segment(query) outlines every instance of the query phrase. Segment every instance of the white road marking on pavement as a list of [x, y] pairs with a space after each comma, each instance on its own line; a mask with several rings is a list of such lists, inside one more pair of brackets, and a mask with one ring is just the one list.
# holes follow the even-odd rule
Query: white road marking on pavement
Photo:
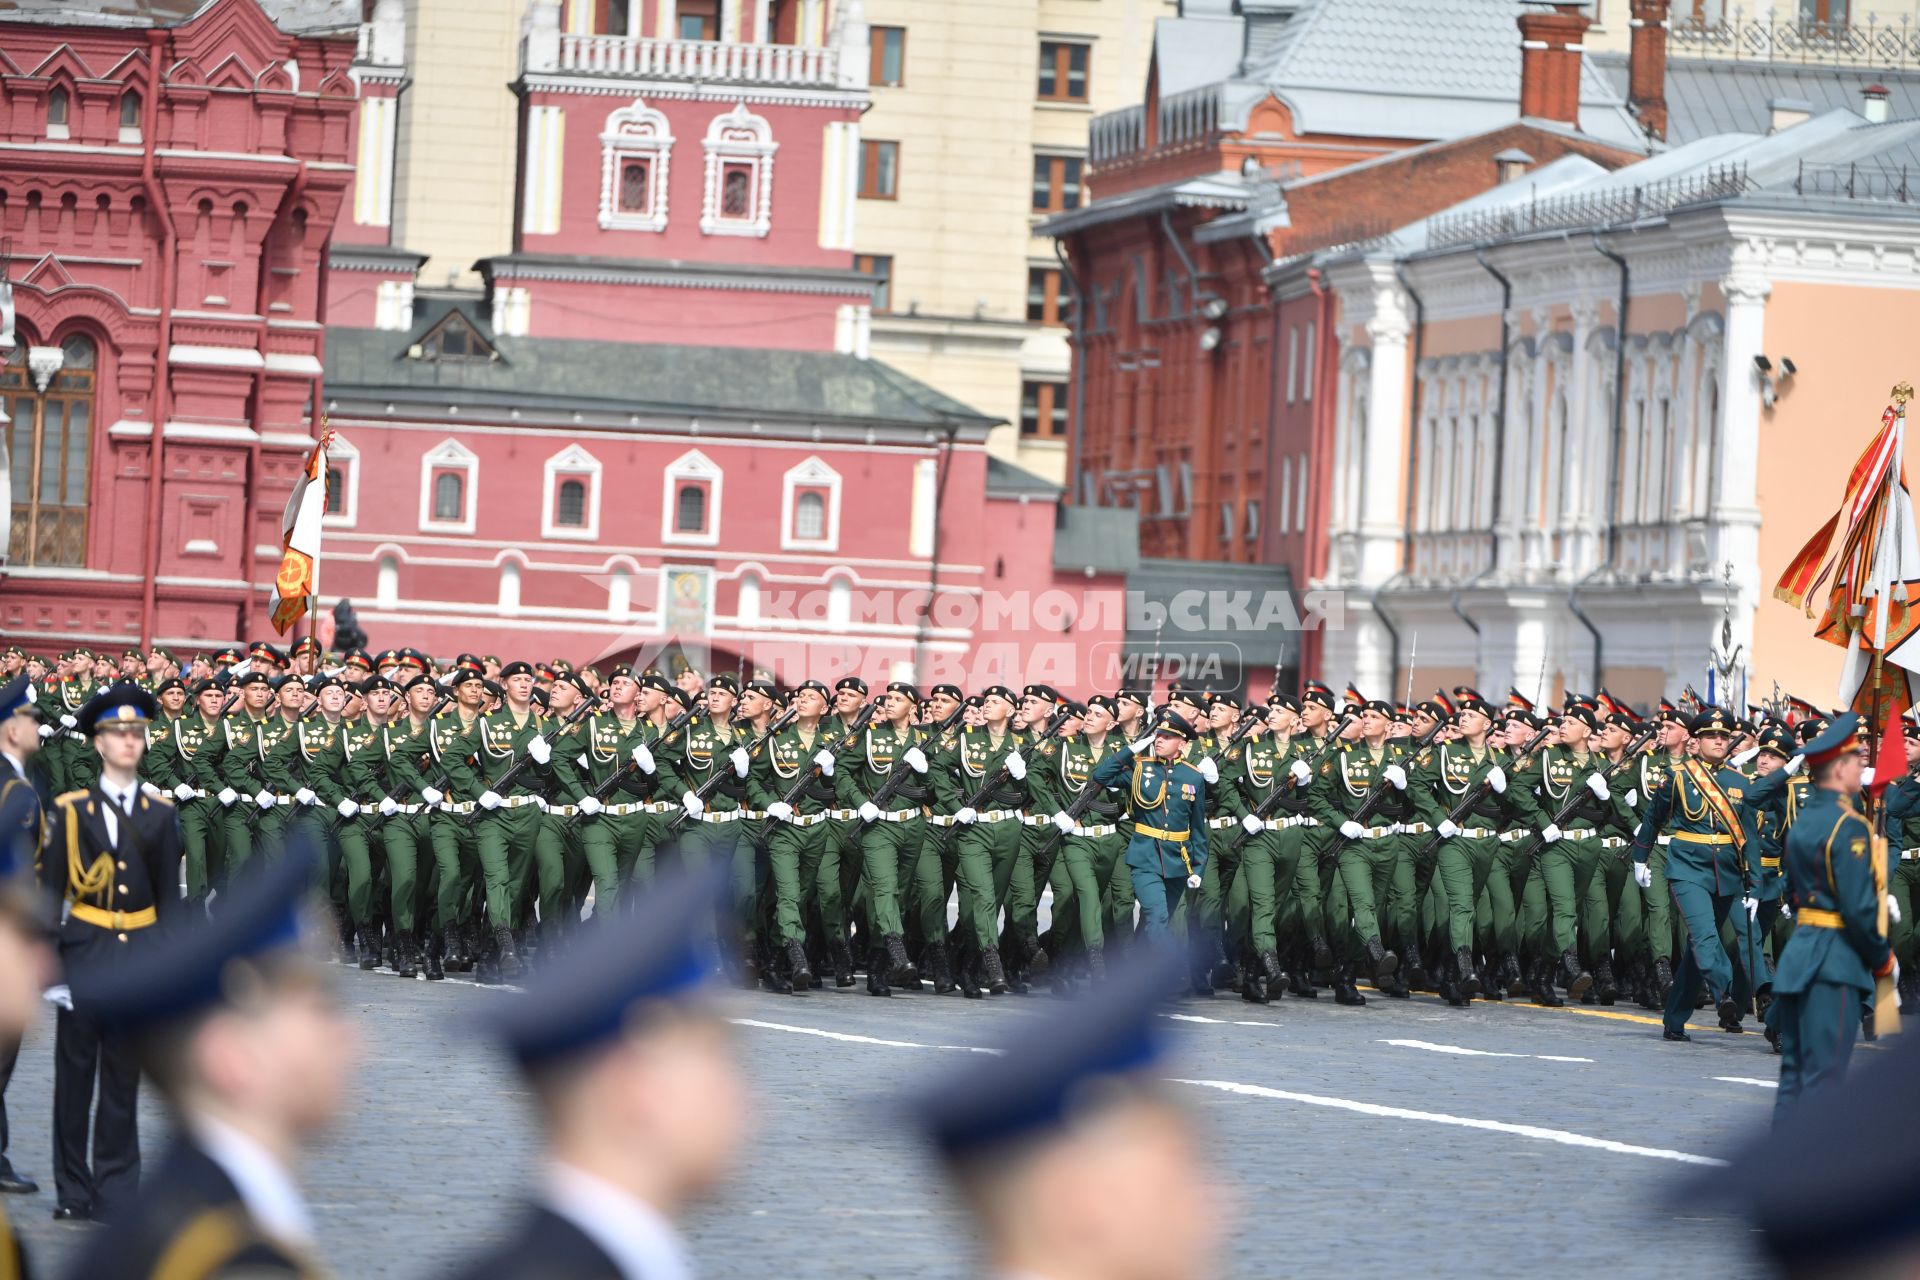
[[1263, 1027], [1276, 1027], [1282, 1024], [1270, 1022], [1257, 1021], [1235, 1020], [1232, 1025]]
[[1379, 1042], [1394, 1046], [1419, 1049], [1452, 1055], [1503, 1058], [1533, 1058], [1539, 1060], [1573, 1063], [1593, 1063], [1591, 1058], [1556, 1055], [1538, 1055], [1480, 1050], [1414, 1039], [1384, 1039]]
[[809, 1027], [769, 1022], [753, 1019], [735, 1018], [728, 1020], [734, 1025], [777, 1030], [846, 1042], [888, 1047], [947, 1050], [952, 1050], [999, 1055], [1003, 1053], [1001, 1049], [962, 1045], [941, 1045], [899, 1040], [876, 1038]]
[[1214, 1018], [1200, 1015], [1178, 1014], [1162, 1015], [1172, 1020], [1188, 1022], [1221, 1025], [1229, 1025], [1228, 1020]]
[[1176, 1078], [1176, 1082], [1242, 1095], [1337, 1109], [1378, 1117], [1409, 1120], [1510, 1134], [1567, 1145], [1690, 1164], [1718, 1167], [1726, 1165], [1724, 1160], [1671, 1150], [1634, 1145], [1551, 1128], [1458, 1116], [1362, 1102], [1340, 1098], [1286, 1091], [1229, 1081]]
[[1766, 1088], [1778, 1089], [1777, 1081], [1754, 1078], [1721, 1076], [1709, 1077], [1717, 1081], [1739, 1084], [1743, 1084]]

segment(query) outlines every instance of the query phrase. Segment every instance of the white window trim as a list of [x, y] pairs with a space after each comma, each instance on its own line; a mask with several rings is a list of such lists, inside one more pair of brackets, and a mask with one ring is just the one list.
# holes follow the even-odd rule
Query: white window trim
[[[601, 137], [603, 161], [599, 222], [602, 229], [660, 232], [667, 226], [670, 154], [674, 140], [666, 116], [637, 97], [631, 105], [611, 112]], [[650, 213], [623, 212], [619, 207], [621, 162], [630, 158], [650, 160]]]
[[[811, 456], [784, 474], [780, 537], [782, 550], [837, 551], [841, 509], [841, 476], [816, 456]], [[798, 489], [826, 489], [825, 536], [820, 539], [803, 539], [794, 536], [793, 523]]]
[[[704, 201], [700, 226], [703, 234], [765, 238], [771, 231], [772, 161], [779, 145], [772, 141], [770, 124], [740, 103], [734, 109], [713, 118], [704, 141], [705, 161]], [[747, 219], [724, 218], [720, 215], [723, 177], [727, 163], [749, 163], [754, 171], [753, 214]]]
[[[544, 465], [542, 523], [542, 538], [553, 540], [593, 541], [599, 536], [602, 467], [597, 459], [576, 444], [547, 459]], [[566, 479], [580, 479], [586, 482], [585, 525], [576, 527], [557, 524], [556, 500], [560, 483]]]
[[[720, 539], [721, 502], [724, 474], [721, 468], [699, 450], [690, 450], [667, 466], [663, 481], [662, 520], [661, 539], [665, 544], [698, 546], [716, 546]], [[678, 484], [684, 480], [705, 481], [708, 486], [706, 532], [690, 533], [676, 530]]]
[[360, 474], [360, 456], [358, 450], [342, 436], [336, 433], [328, 447], [327, 464], [340, 463], [345, 475], [342, 498], [342, 509], [339, 514], [327, 513], [323, 515], [323, 528], [351, 528], [357, 523], [357, 497]]
[[[422, 532], [443, 532], [474, 533], [479, 459], [456, 439], [448, 438], [422, 455], [418, 528]], [[465, 472], [463, 518], [457, 521], [437, 520], [433, 518], [433, 479], [435, 472], [442, 470], [459, 470]]]

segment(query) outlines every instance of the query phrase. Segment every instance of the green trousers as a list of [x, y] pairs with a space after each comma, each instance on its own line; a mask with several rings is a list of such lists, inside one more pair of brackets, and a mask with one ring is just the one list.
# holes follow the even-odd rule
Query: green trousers
[[1845, 1074], [1862, 1021], [1863, 993], [1853, 986], [1814, 981], [1805, 992], [1779, 996], [1769, 1010], [1769, 1021], [1778, 1031], [1781, 1067], [1774, 1117], [1778, 1125], [1809, 1091], [1835, 1083]]
[[1048, 880], [1053, 889], [1053, 925], [1055, 936], [1088, 948], [1104, 947], [1109, 920], [1105, 890], [1127, 845], [1127, 837], [1116, 832], [1101, 836], [1066, 836], [1062, 840]]
[[217, 801], [207, 798], [194, 798], [180, 803], [176, 808], [181, 833], [188, 899], [198, 902], [205, 899], [222, 869], [221, 847], [224, 842], [224, 822]]
[[1008, 932], [1029, 947], [1035, 946], [1038, 936], [1038, 911], [1040, 886], [1046, 883], [1053, 860], [1058, 859], [1053, 826], [1022, 823], [1016, 852], [1003, 894]]
[[766, 838], [775, 945], [805, 940], [804, 909], [808, 886], [817, 874], [828, 838], [823, 824], [801, 827], [788, 822], [770, 821]]
[[1501, 846], [1497, 836], [1478, 837], [1456, 836], [1443, 844], [1437, 855], [1436, 875], [1444, 890], [1447, 907], [1445, 926], [1449, 952], [1474, 946], [1476, 906], [1486, 888]]
[[924, 842], [924, 822], [918, 816], [902, 821], [877, 821], [866, 825], [859, 842], [863, 878], [866, 885], [869, 921], [876, 941], [889, 935], [905, 935], [904, 885], [912, 888], [915, 894], [924, 893], [927, 888], [902, 879], [904, 875], [918, 877], [919, 854]]
[[377, 830], [384, 847], [389, 874], [392, 918], [396, 929], [409, 932], [416, 928], [421, 900], [421, 833], [418, 815], [396, 815], [379, 820]]
[[1017, 820], [1005, 819], [991, 823], [978, 822], [958, 828], [954, 841], [955, 869], [960, 895], [960, 920], [964, 930], [970, 930], [974, 946], [982, 951], [998, 946], [997, 925], [999, 910], [1013, 876], [1024, 828]]
[[1297, 864], [1303, 833], [1300, 828], [1286, 828], [1245, 836], [1238, 847], [1239, 865], [1228, 892], [1225, 908], [1229, 930], [1239, 949], [1256, 956], [1269, 951], [1277, 951], [1276, 924], [1278, 913], [1277, 865], [1287, 856], [1282, 847], [1291, 846], [1290, 859]]
[[1650, 850], [1647, 861], [1652, 883], [1645, 893], [1645, 939], [1649, 964], [1665, 959], [1671, 962], [1674, 955], [1674, 939], [1677, 922], [1673, 909], [1673, 902], [1666, 875], [1667, 845], [1656, 842]]
[[478, 854], [477, 829], [470, 814], [435, 813], [429, 817], [431, 838], [438, 883], [437, 927], [446, 930], [465, 923], [468, 914], [467, 907], [476, 886], [480, 883]]
[[285, 806], [266, 810], [259, 809], [248, 796], [242, 795], [235, 804], [225, 809], [223, 820], [225, 862], [224, 871], [228, 876], [246, 864], [257, 849], [277, 849], [285, 824]]
[[1199, 937], [1207, 940], [1207, 955], [1211, 955], [1209, 934], [1219, 935], [1228, 914], [1228, 901], [1241, 868], [1240, 848], [1245, 834], [1236, 822], [1234, 826], [1210, 828], [1207, 834], [1208, 856], [1196, 902], [1192, 907], [1193, 923]]
[[1889, 879], [1889, 891], [1899, 905], [1902, 920], [1896, 924], [1889, 921], [1890, 941], [1904, 972], [1911, 972], [1920, 954], [1920, 923], [1916, 923], [1916, 911], [1920, 911], [1920, 857], [1904, 857], [1893, 866]]
[[1573, 839], [1571, 833], [1540, 851], [1538, 858], [1541, 886], [1537, 892], [1530, 881], [1525, 891], [1539, 900], [1526, 903], [1524, 932], [1540, 938], [1542, 951], [1555, 958], [1576, 947], [1582, 928], [1589, 937], [1606, 936], [1606, 916], [1596, 914], [1602, 899], [1590, 895], [1591, 884], [1599, 867], [1601, 851], [1597, 834]]
[[579, 817], [571, 830], [576, 836], [582, 858], [592, 879], [595, 915], [611, 919], [628, 878], [641, 879], [633, 873], [644, 847], [646, 857], [645, 878], [651, 879], [656, 815], [646, 813], [604, 814]]
[[574, 832], [567, 825], [569, 816], [543, 813], [537, 825], [534, 843], [534, 858], [539, 920], [544, 928], [552, 928], [579, 922], [579, 907], [576, 886], [580, 881], [579, 866], [583, 861]]
[[1117, 838], [1120, 842], [1121, 856], [1117, 856], [1111, 878], [1107, 882], [1104, 899], [1105, 937], [1107, 944], [1127, 945], [1135, 934], [1136, 901], [1131, 872], [1124, 859], [1124, 851], [1130, 837], [1129, 829], [1123, 826]]
[[1436, 874], [1438, 851], [1435, 846], [1435, 832], [1408, 832], [1397, 838], [1399, 853], [1391, 876], [1384, 920], [1390, 937], [1398, 940], [1402, 956], [1417, 956], [1423, 933], [1420, 923], [1422, 907]]
[[357, 816], [343, 822], [335, 835], [345, 880], [345, 894], [348, 917], [357, 926], [369, 926], [374, 920], [374, 890], [377, 868], [376, 852], [380, 847], [377, 833], [370, 829], [373, 824], [366, 818]]
[[1345, 841], [1338, 853], [1338, 867], [1352, 921], [1351, 949], [1357, 956], [1368, 940], [1382, 936], [1380, 912], [1385, 907], [1401, 857], [1402, 838], [1393, 834], [1367, 839]]
[[533, 860], [533, 854], [541, 823], [547, 816], [536, 806], [529, 805], [517, 808], [501, 808], [491, 811], [476, 810], [474, 817], [474, 840], [485, 897], [488, 923], [495, 929], [517, 927], [516, 907]]

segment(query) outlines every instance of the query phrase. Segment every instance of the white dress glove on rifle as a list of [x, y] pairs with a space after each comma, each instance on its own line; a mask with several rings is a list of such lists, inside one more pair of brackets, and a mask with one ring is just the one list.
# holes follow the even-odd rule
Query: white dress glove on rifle
[[303, 786], [296, 791], [294, 799], [303, 806], [313, 806], [317, 801], [317, 795], [307, 787]]
[[499, 808], [504, 799], [496, 792], [490, 789], [483, 792], [479, 798], [479, 804], [481, 808], [490, 811]]
[[682, 797], [682, 808], [690, 819], [699, 819], [705, 810], [704, 802], [696, 792], [689, 790]]
[[1150, 733], [1133, 742], [1128, 744], [1128, 749], [1131, 754], [1139, 755], [1147, 751], [1152, 745], [1156, 734]]
[[1644, 890], [1651, 890], [1651, 869], [1649, 864], [1644, 862], [1635, 862], [1633, 873], [1635, 882]]
[[1055, 813], [1052, 818], [1052, 824], [1063, 834], [1070, 834], [1075, 826], [1075, 820], [1063, 810]]
[[1407, 778], [1403, 769], [1398, 764], [1390, 764], [1385, 767], [1382, 773], [1383, 778], [1397, 790], [1404, 791], [1407, 785]]
[[526, 744], [528, 754], [536, 764], [545, 765], [551, 760], [552, 750], [550, 745], [543, 736], [537, 735]]
[[768, 817], [777, 821], [790, 822], [794, 816], [794, 812], [790, 804], [784, 801], [777, 801], [768, 806], [767, 813]]
[[823, 776], [830, 778], [833, 774], [835, 759], [831, 751], [823, 749], [814, 754], [813, 762]]
[[1625, 797], [1626, 803], [1630, 808], [1636, 807], [1638, 803], [1639, 795], [1637, 788], [1630, 788]]
[[390, 796], [382, 798], [378, 807], [380, 815], [384, 817], [392, 815], [398, 811], [400, 807], [399, 803]]
[[42, 723], [38, 729], [38, 736], [43, 739], [52, 737], [56, 731], [53, 725]]
[[1543, 843], [1548, 844], [1554, 843], [1562, 838], [1562, 831], [1556, 824], [1550, 823], [1541, 832]]
[[859, 815], [863, 822], [872, 823], [880, 820], [881, 812], [871, 799], [862, 803], [859, 809]]
[[964, 806], [958, 810], [954, 816], [956, 823], [963, 825], [971, 825], [977, 820], [977, 812], [971, 806]]
[[641, 772], [647, 775], [655, 774], [656, 765], [651, 752], [645, 744], [637, 744], [630, 753], [631, 760], [636, 768]]
[[1458, 834], [1459, 828], [1451, 819], [1443, 819], [1436, 829], [1441, 838], [1450, 839]]
[[60, 724], [64, 727], [71, 730], [77, 728], [77, 719], [71, 714], [63, 714], [60, 718]]
[[902, 756], [903, 761], [918, 774], [925, 774], [929, 768], [927, 758], [918, 746], [914, 746], [907, 749]]
[[733, 749], [729, 758], [737, 778], [742, 779], [746, 778], [750, 767], [750, 755], [744, 747]]
[[1495, 794], [1504, 794], [1507, 786], [1507, 779], [1502, 767], [1496, 765], [1488, 771], [1485, 781]]
[[1187, 876], [1186, 885], [1189, 890], [1197, 890], [1201, 888], [1202, 882], [1202, 877], [1197, 874]]
[[1871, 767], [1866, 767], [1861, 770], [1860, 784], [1863, 789], [1871, 786], [1874, 780], [1874, 769]]
[[1751, 922], [1757, 920], [1757, 915], [1760, 905], [1757, 899], [1750, 897], [1742, 897], [1741, 904]]
[[277, 801], [277, 797], [271, 792], [264, 788], [253, 797], [257, 806], [263, 810], [273, 808]]
[[598, 815], [604, 807], [602, 802], [597, 796], [589, 795], [581, 800], [578, 806], [579, 812], [588, 816]]
[[444, 799], [444, 794], [436, 788], [429, 786], [422, 789], [422, 800], [431, 806], [439, 805]]
[[1006, 757], [1004, 763], [1010, 777], [1014, 780], [1023, 780], [1026, 775], [1026, 765], [1024, 759], [1018, 750], [1013, 750]]
[[183, 782], [173, 787], [173, 794], [177, 800], [184, 801], [193, 798], [193, 788], [188, 784]]
[[1363, 838], [1364, 830], [1358, 822], [1348, 819], [1340, 824], [1339, 831], [1342, 836], [1350, 840], [1357, 840]]
[[356, 802], [349, 798], [339, 802], [337, 809], [342, 818], [352, 818], [358, 812], [360, 807]]
[[1604, 776], [1598, 773], [1589, 776], [1586, 785], [1598, 801], [1609, 801], [1611, 793]]
[[1209, 786], [1217, 784], [1219, 779], [1218, 767], [1211, 757], [1203, 757], [1195, 767]]
[[1797, 773], [1805, 765], [1804, 756], [1796, 754], [1788, 760], [1783, 770], [1790, 775]]
[[1243, 817], [1241, 825], [1246, 833], [1250, 835], [1260, 834], [1264, 829], [1264, 823], [1260, 818], [1252, 814], [1248, 814]]
[[236, 803], [239, 797], [237, 792], [232, 787], [223, 787], [217, 794], [217, 798], [223, 807], [230, 807]]
[[1296, 785], [1303, 786], [1311, 782], [1311, 767], [1303, 760], [1294, 760], [1288, 769], [1293, 778]]

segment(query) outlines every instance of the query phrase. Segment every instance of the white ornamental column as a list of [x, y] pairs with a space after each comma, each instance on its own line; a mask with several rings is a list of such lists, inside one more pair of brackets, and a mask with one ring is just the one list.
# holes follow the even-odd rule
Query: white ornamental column
[[1351, 442], [1360, 469], [1359, 538], [1359, 581], [1372, 585], [1383, 583], [1400, 570], [1404, 530], [1400, 472], [1404, 453], [1408, 398], [1408, 340], [1411, 330], [1408, 299], [1393, 277], [1390, 263], [1374, 264], [1373, 312], [1365, 326], [1371, 342], [1366, 422], [1354, 424], [1363, 436]]
[[1709, 565], [1717, 578], [1729, 562], [1739, 598], [1733, 612], [1736, 643], [1747, 645], [1751, 656], [1753, 614], [1762, 593], [1758, 555], [1760, 521], [1757, 482], [1763, 406], [1754, 358], [1764, 353], [1765, 308], [1771, 287], [1765, 268], [1766, 245], [1761, 240], [1751, 239], [1735, 244], [1729, 269], [1720, 282], [1725, 310], [1724, 357], [1721, 370], [1720, 405], [1722, 420], [1711, 468], [1713, 492], [1710, 546], [1715, 548]]

